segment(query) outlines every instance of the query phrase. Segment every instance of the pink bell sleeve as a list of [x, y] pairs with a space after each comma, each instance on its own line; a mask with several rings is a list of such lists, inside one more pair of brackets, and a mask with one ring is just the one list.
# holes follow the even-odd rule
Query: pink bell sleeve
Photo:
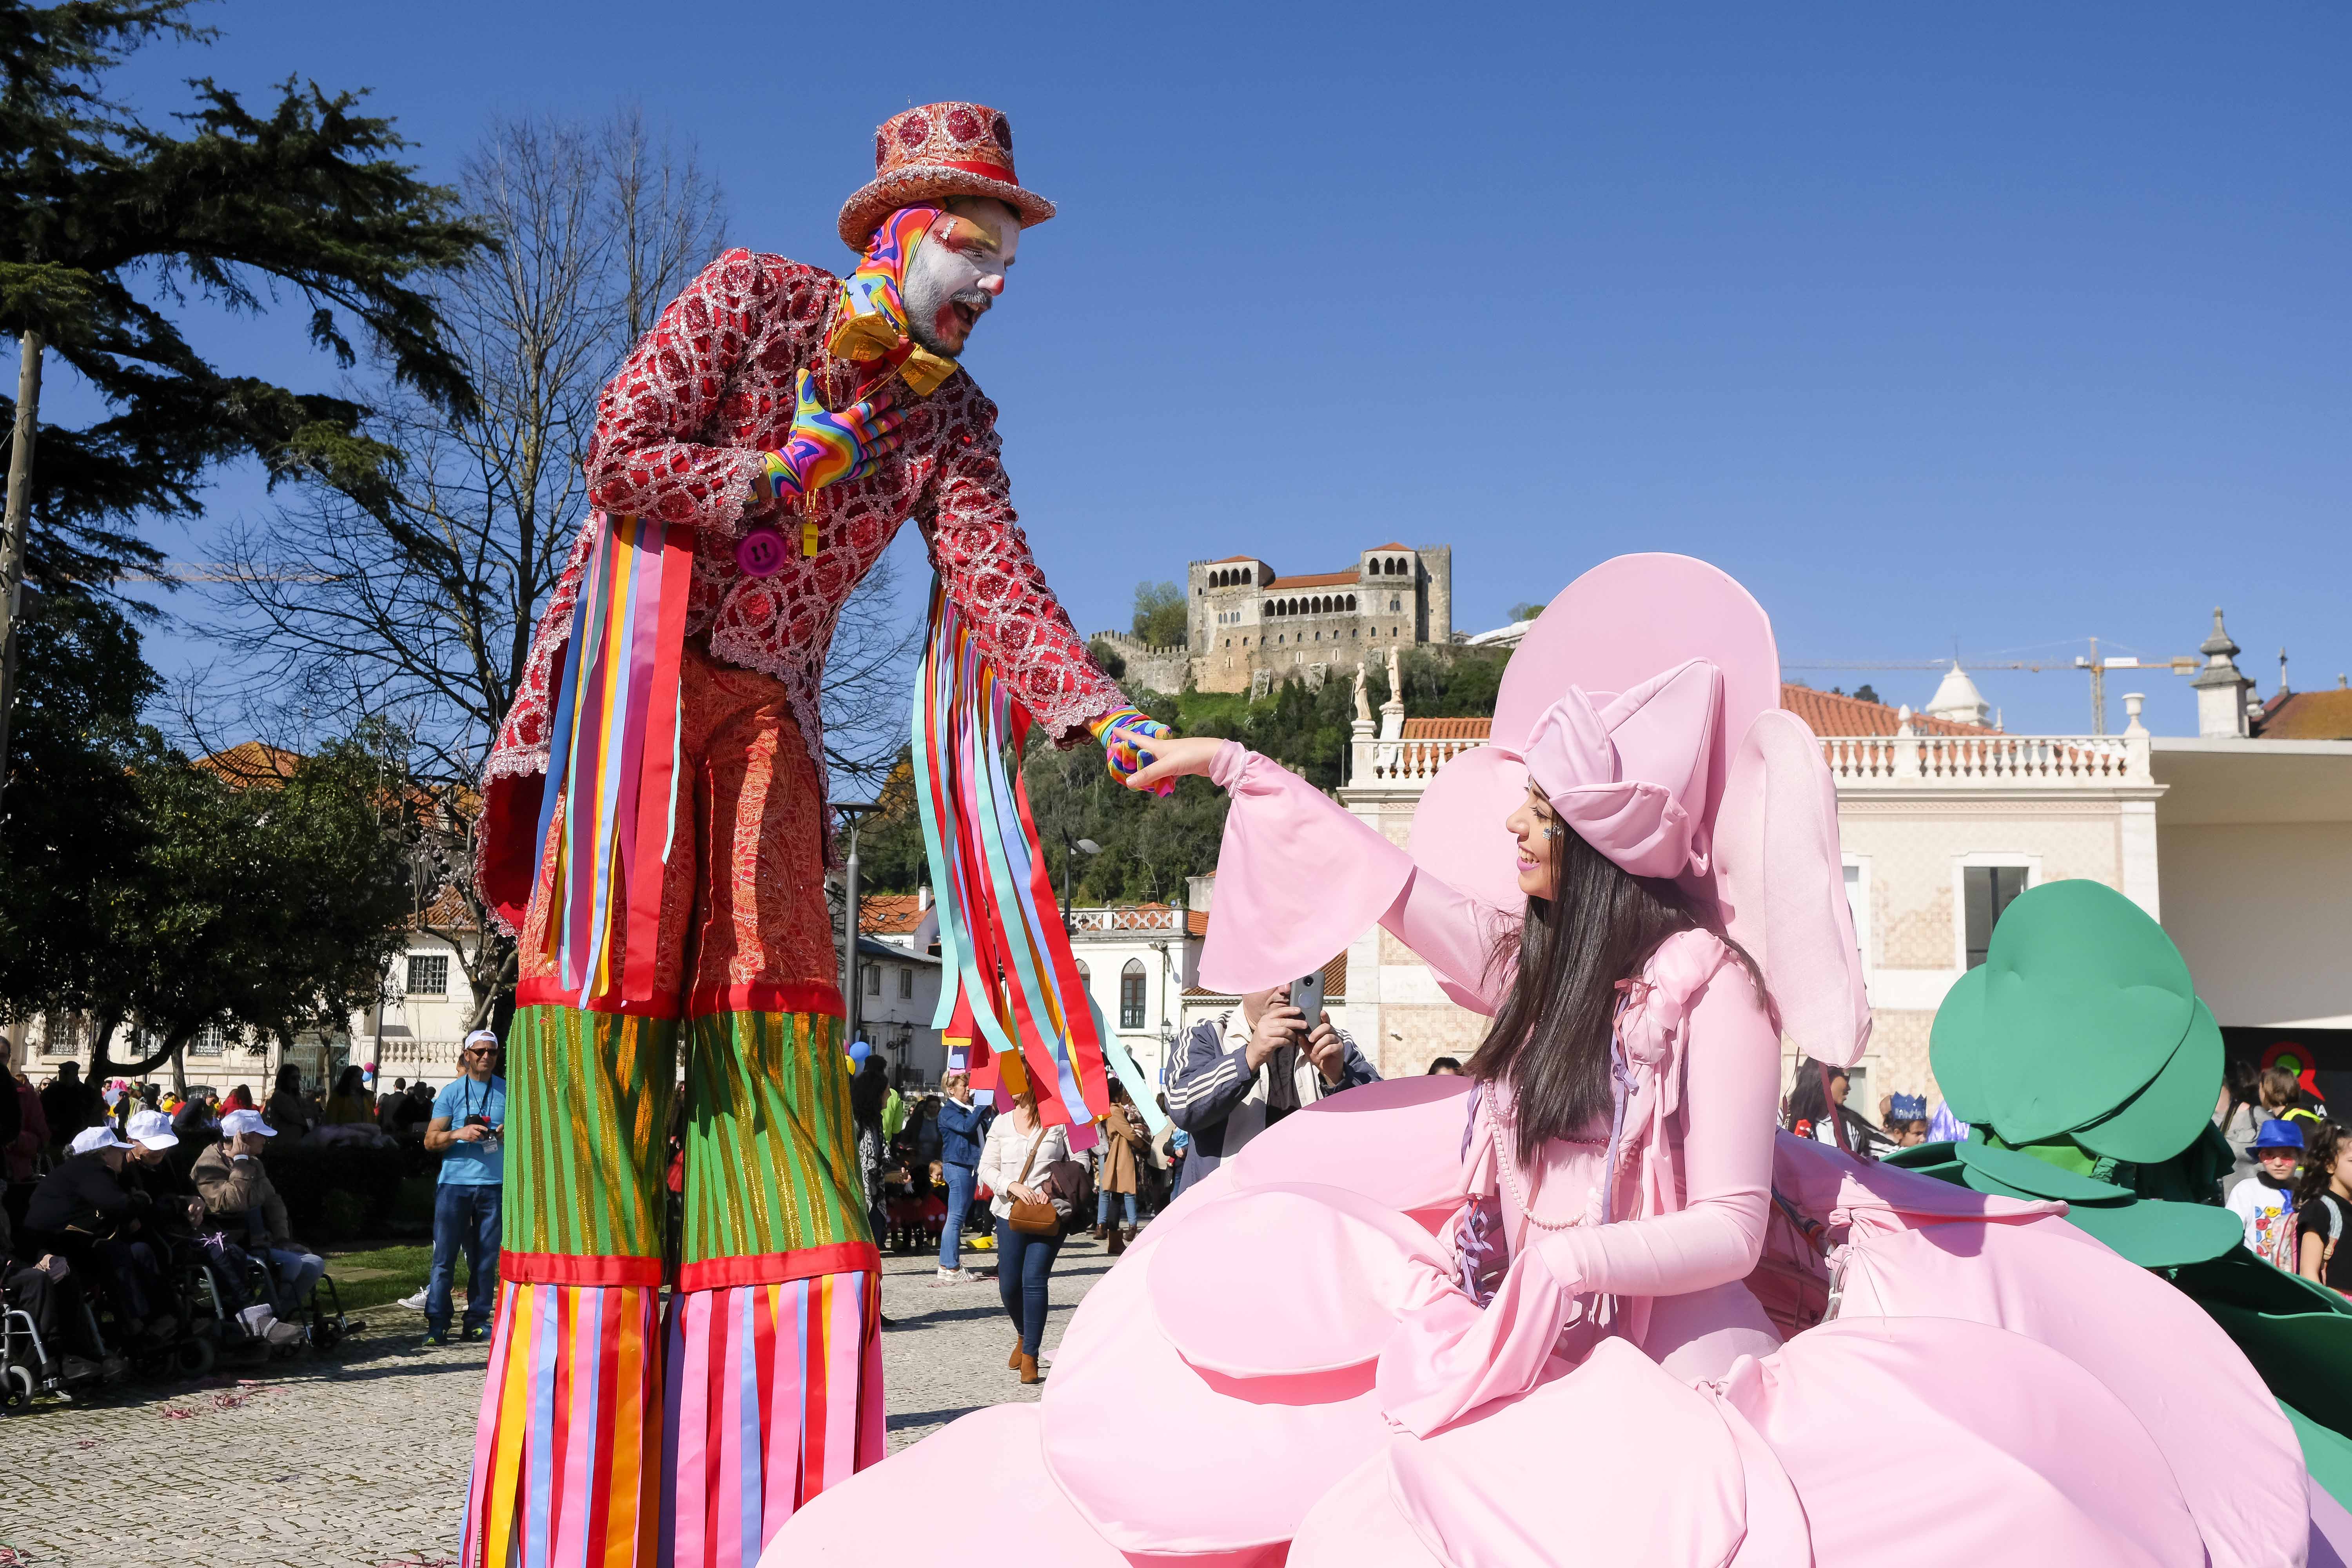
[[1675, 1212], [1601, 1226], [1580, 1226], [1544, 1234], [1534, 1250], [1569, 1290], [1638, 1298], [1679, 1295], [1743, 1279], [1753, 1270], [1760, 1254], [1770, 1194], [1780, 1059], [1778, 1037], [1760, 995], [1742, 966], [1732, 961], [1718, 969], [1689, 1012], [1684, 1052], [1682, 1105], [1673, 1142], [1683, 1172], [1684, 1205]]
[[1232, 796], [1219, 857], [1216, 889], [1201, 962], [1202, 984], [1232, 994], [1265, 990], [1322, 966], [1375, 923], [1383, 924], [1449, 981], [1484, 995], [1494, 913], [1416, 866], [1405, 851], [1282, 765], [1229, 741], [1219, 750], [1209, 777]]

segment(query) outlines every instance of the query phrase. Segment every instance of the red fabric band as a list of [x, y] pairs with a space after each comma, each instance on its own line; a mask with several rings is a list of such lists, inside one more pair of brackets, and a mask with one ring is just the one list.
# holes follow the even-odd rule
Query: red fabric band
[[579, 1256], [502, 1250], [500, 1257], [501, 1279], [513, 1282], [597, 1287], [628, 1286], [660, 1287], [664, 1267], [660, 1258], [604, 1256]]
[[[705, 1017], [731, 1013], [797, 1013], [845, 1018], [845, 1006], [837, 984], [828, 981], [782, 983], [762, 982], [747, 984], [701, 987], [688, 994], [682, 1006], [675, 995], [632, 1001], [610, 996], [591, 996], [584, 1011], [664, 1019]], [[555, 976], [543, 976], [525, 980], [517, 986], [516, 1005], [555, 1005], [582, 1009], [580, 999]]]
[[782, 1283], [831, 1274], [860, 1272], [879, 1275], [879, 1248], [871, 1242], [845, 1242], [766, 1255], [714, 1258], [684, 1265], [678, 1289], [690, 1292], [733, 1287]]
[[1019, 184], [1011, 168], [977, 160], [925, 160], [933, 165], [982, 175], [1011, 184]]

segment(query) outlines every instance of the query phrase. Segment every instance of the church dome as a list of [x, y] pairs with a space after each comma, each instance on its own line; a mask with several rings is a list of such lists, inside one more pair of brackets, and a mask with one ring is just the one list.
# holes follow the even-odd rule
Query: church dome
[[1928, 716], [1958, 723], [1983, 726], [1989, 721], [1990, 707], [1971, 679], [1956, 662], [1946, 674], [1934, 695], [1922, 710]]

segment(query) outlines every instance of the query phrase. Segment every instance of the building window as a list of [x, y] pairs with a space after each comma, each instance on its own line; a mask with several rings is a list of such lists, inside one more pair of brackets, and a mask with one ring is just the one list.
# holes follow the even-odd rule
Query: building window
[[880, 966], [869, 964], [866, 970], [866, 991], [867, 994], [878, 997], [881, 994], [881, 981], [882, 977]]
[[1870, 881], [1867, 868], [1861, 863], [1849, 861], [1843, 866], [1843, 884], [1855, 935], [1857, 949], [1865, 969], [1869, 966], [1871, 921], [1870, 900]]
[[1346, 595], [1345, 604], [1346, 609], [1350, 612], [1354, 612], [1358, 607], [1357, 596], [1353, 595]]
[[189, 1044], [188, 1053], [191, 1057], [217, 1058], [225, 1054], [226, 1041], [225, 1029], [219, 1024], [209, 1024], [199, 1029]]
[[412, 953], [407, 956], [405, 994], [412, 996], [446, 996], [448, 991], [449, 960], [447, 954]]
[[914, 994], [914, 970], [910, 967], [902, 967], [899, 971], [898, 996], [902, 999], [911, 1000]]
[[1963, 868], [1965, 912], [1966, 967], [1971, 969], [1986, 962], [1991, 935], [2001, 914], [2027, 886], [2028, 868], [2021, 866], [1970, 866]]
[[1076, 963], [1077, 974], [1083, 988], [1090, 985], [1090, 969], [1085, 961], [1079, 959]]
[[44, 1055], [54, 1057], [79, 1055], [81, 1045], [81, 1021], [79, 1016], [52, 1015], [44, 1019]]
[[1120, 979], [1119, 1010], [1121, 1029], [1141, 1029], [1144, 1026], [1145, 1002], [1145, 970], [1139, 960], [1130, 960], [1124, 966]]
[[1390, 607], [1391, 613], [1401, 612], [1401, 596], [1391, 595]]

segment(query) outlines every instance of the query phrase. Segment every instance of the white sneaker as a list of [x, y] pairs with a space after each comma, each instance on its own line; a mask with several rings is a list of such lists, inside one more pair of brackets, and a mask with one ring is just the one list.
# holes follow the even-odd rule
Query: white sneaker
[[395, 1304], [404, 1310], [421, 1312], [425, 1309], [429, 1289], [421, 1289], [410, 1296], [400, 1300]]
[[937, 1270], [936, 1278], [932, 1283], [936, 1286], [946, 1286], [983, 1282], [984, 1277], [968, 1268], [949, 1269], [941, 1268]]

